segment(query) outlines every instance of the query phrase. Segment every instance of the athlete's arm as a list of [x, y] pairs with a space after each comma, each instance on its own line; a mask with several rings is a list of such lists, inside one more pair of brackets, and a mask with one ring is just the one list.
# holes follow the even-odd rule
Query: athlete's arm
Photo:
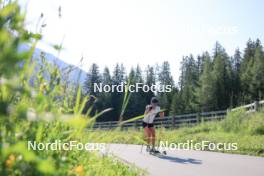
[[151, 105], [147, 105], [145, 110], [144, 115], [148, 114], [151, 110], [152, 105], [151, 107]]

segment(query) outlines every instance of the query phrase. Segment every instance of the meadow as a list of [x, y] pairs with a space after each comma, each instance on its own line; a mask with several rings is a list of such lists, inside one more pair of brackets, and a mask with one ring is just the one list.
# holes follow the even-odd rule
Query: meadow
[[[243, 110], [236, 111], [228, 113], [227, 117], [221, 121], [217, 121], [205, 122], [197, 125], [193, 127], [184, 127], [172, 130], [170, 129], [161, 128], [157, 129], [156, 133], [157, 139], [157, 146], [160, 140], [164, 141], [168, 141], [168, 143], [183, 143], [191, 140], [195, 143], [200, 143], [203, 141], [208, 141], [215, 144], [218, 143], [237, 143], [237, 150], [213, 150], [216, 152], [230, 153], [250, 155], [255, 156], [264, 156], [264, 113], [263, 109], [258, 112], [248, 113]], [[106, 131], [102, 130], [98, 130], [94, 132], [94, 136], [101, 135], [100, 142], [115, 143], [138, 144], [145, 144], [143, 133], [143, 129], [137, 130], [132, 128], [130, 129], [121, 131], [120, 129], [110, 130]], [[104, 138], [104, 136], [112, 136], [112, 138]], [[209, 150], [207, 147], [203, 150]]]

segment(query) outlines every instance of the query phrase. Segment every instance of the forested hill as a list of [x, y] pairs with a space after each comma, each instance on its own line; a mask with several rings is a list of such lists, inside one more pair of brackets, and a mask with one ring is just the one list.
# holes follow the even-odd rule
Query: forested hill
[[[69, 78], [67, 78], [73, 82], [75, 82], [79, 80], [81, 84], [85, 82], [84, 81], [86, 77], [86, 72], [81, 69], [78, 67], [71, 64], [67, 63], [50, 53], [44, 51], [38, 48], [37, 47], [34, 51], [33, 57], [32, 58], [37, 62], [36, 66], [36, 70], [38, 70], [41, 66], [45, 66], [44, 65], [42, 58], [45, 58], [45, 62], [46, 61], [51, 65], [55, 65], [60, 69], [61, 73], [62, 74], [68, 70], [69, 70]], [[28, 45], [21, 45], [19, 48], [20, 51], [25, 51], [30, 49]], [[80, 77], [79, 79], [79, 75], [80, 73]]]
[[[169, 93], [157, 93], [159, 100], [162, 107], [167, 109], [167, 114], [180, 114], [203, 111], [220, 110], [244, 104], [249, 103], [255, 100], [259, 100], [264, 98], [264, 54], [263, 47], [259, 39], [254, 41], [249, 39], [244, 49], [242, 50], [237, 49], [232, 56], [228, 55], [223, 46], [216, 42], [212, 53], [206, 52], [202, 53], [196, 57], [192, 55], [182, 57], [181, 65], [181, 74], [178, 81], [173, 79], [168, 61], [164, 61], [162, 65], [156, 66], [152, 65], [142, 69], [139, 65], [137, 67], [127, 71], [122, 64], [117, 64], [111, 74], [108, 67], [104, 68], [102, 74], [99, 70], [97, 63], [92, 64], [88, 73], [83, 89], [85, 94], [91, 94], [97, 97], [95, 109], [99, 111], [109, 107], [114, 107], [113, 111], [107, 113], [102, 117], [98, 121], [118, 120], [123, 99], [123, 93], [102, 93], [94, 92], [92, 88], [93, 83], [112, 84], [119, 84], [122, 82], [130, 80], [131, 83], [140, 82], [150, 85], [156, 83], [173, 85], [173, 91]], [[138, 93], [132, 93], [124, 116], [127, 118], [133, 117], [143, 113], [146, 105], [154, 94], [151, 92], [140, 92]]]

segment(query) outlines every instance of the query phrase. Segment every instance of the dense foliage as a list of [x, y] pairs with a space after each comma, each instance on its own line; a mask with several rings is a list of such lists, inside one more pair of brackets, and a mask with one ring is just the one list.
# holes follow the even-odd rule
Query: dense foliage
[[[238, 48], [233, 56], [229, 56], [221, 45], [217, 42], [211, 55], [207, 51], [195, 58], [193, 55], [183, 57], [181, 64], [181, 72], [178, 84], [173, 79], [169, 63], [166, 61], [161, 65], [149, 66], [143, 71], [138, 64], [137, 68], [132, 68], [127, 75], [122, 64], [117, 64], [111, 76], [108, 67], [105, 68], [103, 73], [101, 74], [97, 65], [93, 64], [90, 69], [86, 79], [85, 88], [86, 93], [95, 95], [98, 98], [96, 110], [101, 110], [108, 107], [113, 107], [115, 110], [106, 114], [99, 120], [107, 121], [108, 120], [117, 120], [120, 113], [118, 108], [122, 101], [123, 93], [96, 93], [92, 92], [91, 85], [102, 82], [105, 85], [120, 84], [125, 81], [132, 83], [141, 82], [148, 85], [154, 84], [169, 85], [173, 86], [172, 92], [166, 93], [158, 93], [157, 96], [159, 97], [161, 106], [167, 110], [167, 114], [179, 114], [206, 111], [222, 110], [253, 102], [264, 98], [264, 52], [260, 40], [253, 41], [249, 39], [242, 55]], [[154, 93], [150, 91], [146, 92], [131, 93], [131, 98], [124, 117], [129, 118], [138, 115], [143, 114], [145, 107], [149, 102]]]

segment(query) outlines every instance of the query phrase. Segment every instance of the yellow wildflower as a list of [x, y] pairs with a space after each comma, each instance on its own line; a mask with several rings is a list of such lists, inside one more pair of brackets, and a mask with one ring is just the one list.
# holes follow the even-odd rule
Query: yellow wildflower
[[11, 168], [13, 165], [15, 161], [15, 156], [12, 154], [11, 154], [6, 161], [6, 166], [9, 168]]
[[80, 165], [75, 168], [75, 172], [78, 174], [83, 174], [84, 170], [83, 165]]

